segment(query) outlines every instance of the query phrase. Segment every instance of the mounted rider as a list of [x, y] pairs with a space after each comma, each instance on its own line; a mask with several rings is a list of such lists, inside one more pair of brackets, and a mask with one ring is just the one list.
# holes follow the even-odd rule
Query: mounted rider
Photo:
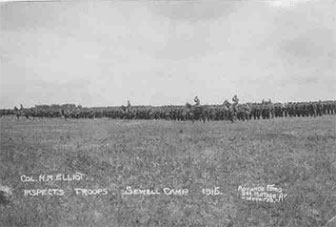
[[239, 102], [239, 100], [237, 96], [238, 95], [234, 95], [232, 99], [233, 103], [232, 106], [233, 104], [233, 109], [236, 115], [237, 111], [237, 106]]

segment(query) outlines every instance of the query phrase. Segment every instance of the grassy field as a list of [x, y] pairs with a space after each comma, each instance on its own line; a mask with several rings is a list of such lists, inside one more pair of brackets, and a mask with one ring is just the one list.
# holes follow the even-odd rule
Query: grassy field
[[[296, 226], [309, 227], [324, 226], [336, 213], [336, 117], [325, 116], [318, 118], [292, 118], [231, 123], [227, 122], [197, 122], [149, 121], [119, 121], [106, 119], [80, 120], [45, 119], [41, 120], [18, 120], [8, 117], [1, 119], [0, 184], [12, 188], [12, 195], [8, 197], [0, 196], [0, 226], [196, 226], [248, 227], [257, 226]], [[282, 188], [288, 196], [283, 201], [277, 203], [255, 202], [240, 199], [238, 186], [247, 184], [274, 184]], [[82, 180], [75, 181], [38, 181], [39, 175], [73, 174], [77, 172], [85, 174]], [[25, 196], [24, 190], [54, 188], [65, 190], [63, 196], [53, 195]], [[124, 195], [127, 186], [140, 189], [150, 189], [159, 191], [160, 195]], [[108, 194], [90, 195], [76, 194], [75, 188], [108, 190]], [[162, 192], [165, 187], [177, 189], [188, 189], [188, 195], [167, 195]], [[202, 189], [219, 187], [221, 195], [204, 195]], [[22, 175], [34, 177], [35, 182], [22, 182]]]

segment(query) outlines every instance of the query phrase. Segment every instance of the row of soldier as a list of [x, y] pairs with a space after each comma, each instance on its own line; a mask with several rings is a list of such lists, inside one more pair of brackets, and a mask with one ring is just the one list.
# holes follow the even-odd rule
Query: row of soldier
[[72, 104], [58, 105], [50, 105], [36, 106], [32, 108], [24, 108], [21, 104], [20, 109], [14, 106], [14, 110], [0, 110], [1, 115], [10, 115], [14, 114], [19, 120], [20, 117], [33, 118], [49, 118], [62, 117], [66, 119], [71, 118], [101, 118], [105, 117], [115, 119], [152, 119], [179, 120], [183, 121], [188, 120], [195, 121], [200, 120], [204, 121], [217, 120], [228, 120], [233, 121], [237, 120], [266, 119], [282, 117], [314, 117], [326, 115], [336, 114], [336, 101], [299, 102], [282, 104], [283, 103], [272, 103], [270, 100], [259, 103], [248, 103], [240, 104], [236, 94], [232, 99], [232, 104], [226, 99], [222, 105], [201, 105], [199, 98], [196, 96], [194, 99], [194, 106], [188, 103], [184, 106], [163, 106], [159, 107], [147, 106], [131, 106], [129, 101], [127, 106], [116, 107], [88, 108]]

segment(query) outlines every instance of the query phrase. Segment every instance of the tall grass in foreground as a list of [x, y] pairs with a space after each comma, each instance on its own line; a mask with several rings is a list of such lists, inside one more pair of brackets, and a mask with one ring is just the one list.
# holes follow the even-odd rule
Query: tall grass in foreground
[[[202, 123], [159, 121], [115, 121], [106, 119], [92, 120], [67, 120], [51, 119], [40, 122], [27, 120], [18, 122], [6, 118], [1, 120], [1, 135], [0, 176], [1, 184], [11, 186], [13, 190], [13, 197], [9, 203], [0, 203], [0, 226], [239, 226], [313, 226], [322, 226], [336, 214], [336, 169], [335, 118], [323, 117], [324, 118], [282, 119], [231, 123], [223, 122], [212, 122]], [[282, 188], [288, 196], [283, 202], [271, 204], [251, 202], [240, 199], [237, 189], [240, 184], [275, 184]], [[44, 182], [24, 183], [20, 182], [20, 175], [73, 173], [77, 171], [85, 174], [85, 180], [77, 182], [60, 182], [50, 185]], [[120, 193], [128, 186], [145, 189], [180, 188], [189, 188], [188, 196], [168, 196], [163, 194], [152, 196], [125, 196]], [[63, 196], [23, 197], [23, 190], [30, 188], [63, 188], [67, 193]], [[85, 188], [109, 188], [109, 194], [105, 196], [78, 196], [73, 191], [74, 187]], [[201, 188], [211, 188], [215, 186], [220, 187], [221, 196], [206, 196], [201, 193]]]

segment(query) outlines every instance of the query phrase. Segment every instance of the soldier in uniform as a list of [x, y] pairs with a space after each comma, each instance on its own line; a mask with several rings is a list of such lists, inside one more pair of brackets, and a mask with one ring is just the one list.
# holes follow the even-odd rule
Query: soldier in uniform
[[223, 104], [224, 104], [224, 109], [225, 107], [224, 113], [225, 117], [223, 117], [227, 120], [231, 120], [231, 122], [235, 122], [233, 121], [236, 120], [237, 115], [237, 111], [234, 108], [236, 107], [227, 100], [225, 100]]
[[14, 112], [17, 118], [18, 121], [19, 119], [21, 114], [18, 108], [15, 106], [14, 108]]

